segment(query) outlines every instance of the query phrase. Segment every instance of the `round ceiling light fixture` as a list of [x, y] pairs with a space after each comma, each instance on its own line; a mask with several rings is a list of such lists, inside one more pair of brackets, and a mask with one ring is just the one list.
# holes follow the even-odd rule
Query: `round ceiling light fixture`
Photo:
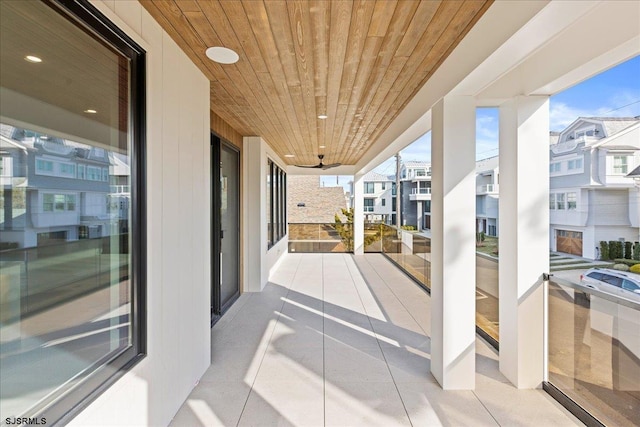
[[96, 114], [97, 112], [96, 110], [92, 109], [91, 109], [84, 110], [85, 113], [90, 114]]
[[208, 58], [216, 62], [223, 64], [231, 64], [236, 63], [239, 59], [239, 55], [234, 51], [228, 48], [217, 46], [219, 47], [209, 47], [205, 52]]
[[328, 118], [329, 117], [325, 114], [320, 114], [322, 115], [318, 115], [318, 119], [319, 119], [323, 120]]
[[285, 154], [284, 157], [291, 158], [295, 157], [295, 155], [291, 154]]
[[43, 60], [39, 57], [32, 55], [26, 55], [24, 59], [29, 62], [34, 63], [41, 63], [42, 61]]

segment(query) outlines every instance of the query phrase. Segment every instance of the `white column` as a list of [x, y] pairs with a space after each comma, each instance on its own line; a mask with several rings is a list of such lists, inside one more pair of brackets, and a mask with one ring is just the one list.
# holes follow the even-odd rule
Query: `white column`
[[499, 288], [500, 352], [499, 356], [501, 372], [518, 388], [535, 388], [540, 386], [544, 376], [544, 297], [543, 274], [549, 267], [549, 218], [548, 201], [549, 179], [549, 109], [547, 96], [521, 96], [508, 101], [500, 107], [499, 144], [500, 191], [499, 204], [500, 235], [499, 242]]
[[432, 108], [432, 217], [431, 290], [431, 372], [444, 389], [473, 389], [475, 385], [475, 123], [475, 103], [473, 97], [445, 97]]
[[[422, 230], [423, 215], [422, 208], [423, 201], [417, 199], [416, 204], [416, 215], [417, 221], [416, 226], [417, 224], [417, 230], [420, 231]], [[418, 194], [420, 190], [418, 188]]]
[[356, 174], [354, 177], [354, 184], [353, 188], [354, 194], [354, 212], [353, 223], [354, 229], [353, 233], [354, 239], [354, 254], [359, 255], [364, 254], [364, 174]]
[[259, 136], [243, 137], [243, 166], [244, 174], [242, 195], [243, 199], [243, 210], [245, 231], [244, 236], [244, 251], [245, 261], [243, 266], [244, 270], [244, 277], [243, 292], [260, 292], [266, 282], [265, 275], [264, 258], [267, 252], [266, 211], [266, 164], [263, 147], [264, 143]]

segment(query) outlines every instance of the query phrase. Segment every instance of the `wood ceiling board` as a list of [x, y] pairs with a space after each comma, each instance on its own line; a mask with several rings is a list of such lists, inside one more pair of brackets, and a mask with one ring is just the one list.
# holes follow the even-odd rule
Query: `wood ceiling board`
[[[269, 23], [267, 12], [262, 2], [256, 2], [249, 8], [245, 8], [245, 12], [256, 43], [270, 75], [284, 116], [280, 120], [285, 120], [289, 123], [288, 127], [292, 130], [292, 136], [295, 141], [300, 141], [303, 139], [300, 129], [297, 125], [295, 109], [284, 73], [283, 65], [279, 58], [279, 54]], [[301, 151], [293, 147], [293, 153]]]
[[[317, 0], [267, 1], [158, 1], [142, 0], [143, 4], [211, 80], [211, 108], [219, 116], [247, 135], [261, 135], [280, 155], [295, 154], [296, 158], [284, 160], [290, 164], [314, 164], [321, 149], [331, 160], [353, 165], [388, 126], [489, 5], [491, 0], [454, 1], [372, 0], [342, 1]], [[236, 50], [242, 59], [229, 67], [211, 63], [204, 55], [205, 46], [218, 41], [222, 45]], [[317, 114], [328, 115], [326, 120], [317, 120]]]
[[[366, 142], [375, 140], [372, 135], [380, 133], [386, 129], [401, 110], [392, 110], [392, 106], [397, 106], [396, 100], [400, 100], [403, 107], [410, 98], [401, 98], [409, 94], [413, 94], [417, 91], [419, 82], [423, 80], [422, 74], [416, 72], [423, 61], [451, 22], [464, 2], [460, 0], [449, 0], [441, 2], [435, 14], [410, 55], [404, 63], [402, 69], [397, 72], [397, 77], [387, 93], [379, 89], [374, 98], [373, 104], [378, 106], [365, 131], [360, 134], [360, 138]], [[390, 110], [394, 113], [389, 114]]]
[[[309, 127], [316, 122], [309, 122], [308, 111], [310, 107], [305, 99], [305, 93], [302, 89], [303, 82], [299, 73], [298, 63], [296, 55], [296, 43], [292, 31], [287, 2], [283, 1], [269, 1], [264, 3], [277, 52], [283, 65], [284, 74], [293, 107], [293, 112], [296, 119], [294, 126], [298, 126], [302, 139], [296, 143], [302, 145], [300, 151], [303, 157], [306, 152], [307, 158], [313, 150], [312, 136], [315, 132]], [[277, 141], [268, 141], [272, 144], [277, 144]]]
[[[428, 75], [414, 85], [414, 89], [410, 91], [411, 85], [408, 85], [398, 97], [395, 102], [390, 108], [397, 111], [393, 118], [394, 119], [401, 110], [398, 106], [401, 101], [403, 106], [406, 105], [406, 99], [412, 99], [418, 91], [457, 45], [489, 6], [492, 2], [479, 2], [472, 0], [466, 0], [456, 15], [450, 22], [445, 31], [454, 31], [459, 34], [458, 38], [452, 42], [443, 41], [443, 37], [440, 37], [418, 68], [429, 70]], [[391, 121], [385, 126], [379, 126], [369, 129], [366, 138], [375, 141], [389, 125]]]
[[346, 54], [347, 48], [348, 35], [350, 30], [353, 4], [348, 2], [331, 2], [329, 38], [329, 59], [327, 79], [327, 105], [326, 114], [328, 117], [325, 121], [325, 143], [320, 145], [326, 145], [325, 152], [332, 152], [337, 150], [339, 143], [333, 136], [333, 130], [337, 122], [338, 112], [338, 98], [342, 77], [343, 66]]
[[306, 1], [298, 1], [286, 2], [291, 27], [299, 78], [302, 84], [301, 87], [302, 98], [304, 103], [307, 126], [309, 130], [309, 141], [304, 144], [312, 154], [317, 149], [318, 143], [317, 125], [318, 115], [316, 110], [314, 65], [313, 56], [313, 40], [310, 19], [310, 13]]

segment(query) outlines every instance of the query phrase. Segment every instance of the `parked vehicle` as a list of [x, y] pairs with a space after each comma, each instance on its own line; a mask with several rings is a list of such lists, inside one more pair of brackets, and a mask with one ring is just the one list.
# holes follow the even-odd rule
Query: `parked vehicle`
[[633, 301], [640, 304], [640, 276], [633, 273], [629, 273], [608, 269], [593, 268], [586, 271], [581, 277], [581, 285], [587, 288], [593, 289], [622, 298]]

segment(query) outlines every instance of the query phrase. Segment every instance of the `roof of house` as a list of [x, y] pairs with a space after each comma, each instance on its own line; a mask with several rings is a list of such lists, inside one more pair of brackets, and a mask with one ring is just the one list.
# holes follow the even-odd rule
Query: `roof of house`
[[476, 173], [479, 173], [496, 169], [499, 165], [499, 156], [492, 157], [476, 161], [476, 165], [475, 169]]
[[377, 173], [378, 172], [371, 171], [364, 175], [363, 180], [366, 182], [385, 182], [394, 181], [395, 177], [392, 175], [385, 175]]
[[608, 136], [611, 136], [640, 121], [640, 116], [635, 117], [583, 117], [589, 120], [600, 121], [602, 122]]
[[289, 223], [333, 223], [335, 220], [335, 213], [341, 213], [341, 209], [348, 207], [343, 186], [331, 187], [320, 187], [320, 176], [298, 175], [287, 175], [287, 214]]
[[627, 177], [634, 178], [640, 178], [640, 165], [639, 165], [629, 173], [625, 176]]
[[403, 161], [403, 166], [410, 168], [423, 167], [427, 167], [431, 166], [431, 162], [417, 161]]

